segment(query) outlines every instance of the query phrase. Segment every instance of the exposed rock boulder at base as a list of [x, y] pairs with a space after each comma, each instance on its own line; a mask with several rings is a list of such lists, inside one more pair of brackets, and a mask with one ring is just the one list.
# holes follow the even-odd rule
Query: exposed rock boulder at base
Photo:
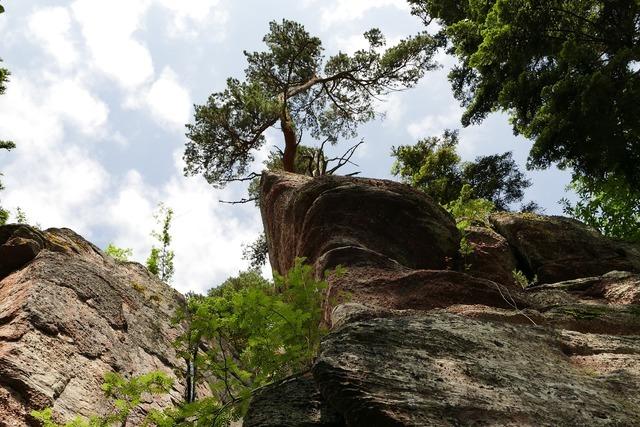
[[[101, 386], [105, 372], [116, 371], [128, 377], [160, 369], [176, 379], [175, 372], [184, 369], [171, 344], [182, 330], [171, 322], [176, 307], [183, 303], [183, 296], [150, 274], [138, 263], [117, 262], [69, 229], [51, 229], [43, 231], [24, 225], [9, 225], [0, 227], [0, 371], [0, 425], [11, 427], [35, 425], [29, 414], [33, 410], [51, 406], [57, 419], [67, 420], [76, 415], [102, 415], [111, 409], [111, 403], [104, 398]], [[142, 408], [159, 408], [180, 400], [184, 389], [178, 379], [170, 395], [153, 398]], [[130, 426], [138, 425], [141, 413], [131, 417]]]
[[[338, 177], [308, 178], [290, 174], [266, 172], [262, 179], [261, 207], [272, 267], [281, 274], [301, 255], [314, 265], [318, 276], [340, 264], [346, 268], [346, 274], [330, 277], [324, 320], [331, 328], [312, 371], [314, 383], [293, 381], [266, 389], [253, 401], [248, 414], [252, 427], [273, 425], [264, 416], [286, 422], [299, 419], [299, 396], [305, 395], [309, 408], [330, 408], [349, 426], [640, 426], [640, 246], [611, 240], [573, 219], [527, 214], [501, 213], [491, 216], [491, 228], [473, 227], [466, 236], [475, 252], [463, 259], [458, 252], [460, 236], [451, 217], [426, 196], [399, 184], [381, 180]], [[291, 403], [282, 399], [285, 395], [295, 396]], [[523, 274], [515, 281], [514, 270]]]

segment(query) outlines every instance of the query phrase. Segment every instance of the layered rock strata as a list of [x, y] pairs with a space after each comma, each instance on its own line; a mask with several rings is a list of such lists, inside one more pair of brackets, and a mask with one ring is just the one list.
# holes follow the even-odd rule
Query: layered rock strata
[[51, 229], [43, 231], [24, 225], [7, 225], [0, 228], [0, 425], [11, 427], [35, 425], [29, 414], [34, 409], [51, 407], [57, 419], [66, 420], [75, 415], [102, 415], [111, 409], [111, 403], [104, 398], [101, 386], [105, 372], [114, 371], [127, 376], [162, 370], [177, 380], [170, 395], [152, 399], [144, 404], [142, 413], [132, 415], [130, 425], [136, 425], [145, 409], [162, 407], [181, 398], [184, 388], [173, 372], [184, 369], [182, 361], [177, 357], [172, 344], [181, 330], [171, 322], [176, 307], [184, 302], [180, 294], [150, 274], [140, 264], [116, 261], [69, 229]]
[[[261, 207], [272, 267], [282, 274], [301, 256], [316, 267], [317, 275], [342, 264], [348, 273], [331, 279], [325, 320], [332, 327], [312, 370], [314, 386], [306, 378], [298, 389], [295, 380], [254, 397], [249, 416], [256, 421], [267, 407], [274, 421], [263, 418], [251, 426], [335, 425], [366, 426], [511, 426], [640, 425], [640, 274], [640, 246], [610, 240], [575, 220], [531, 214], [502, 213], [491, 216], [491, 228], [474, 227], [467, 236], [475, 252], [466, 260], [457, 254], [460, 236], [450, 215], [424, 195], [402, 185], [388, 181], [328, 176], [315, 179], [281, 173], [264, 173], [262, 180]], [[323, 411], [304, 412], [282, 403], [283, 393], [295, 395], [294, 389], [309, 396], [309, 406], [340, 415], [328, 421], [317, 415]], [[525, 289], [513, 279], [513, 270], [519, 270], [528, 282]], [[335, 306], [341, 295], [348, 295], [348, 301]], [[297, 398], [295, 408], [306, 407]]]

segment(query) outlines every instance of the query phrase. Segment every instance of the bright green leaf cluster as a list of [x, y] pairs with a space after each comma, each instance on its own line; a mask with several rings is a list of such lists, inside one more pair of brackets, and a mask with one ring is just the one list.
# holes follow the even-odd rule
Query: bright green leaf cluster
[[468, 238], [469, 228], [472, 226], [484, 226], [489, 227], [489, 215], [495, 210], [495, 206], [490, 200], [474, 198], [472, 188], [466, 183], [462, 188], [458, 198], [444, 206], [455, 218], [457, 227], [461, 233], [460, 247], [459, 251], [463, 259], [465, 270], [471, 267], [467, 260], [469, 256], [473, 253], [473, 246], [469, 243]]
[[[53, 417], [53, 412], [51, 408], [31, 412], [31, 416], [41, 423], [42, 427], [106, 427], [125, 426], [131, 414], [142, 402], [145, 395], [152, 394], [167, 394], [173, 385], [173, 380], [165, 373], [158, 371], [148, 373], [133, 377], [127, 380], [118, 373], [112, 372], [106, 374], [102, 388], [106, 396], [112, 400], [113, 410], [105, 416], [76, 417], [72, 420], [63, 424], [56, 422]], [[142, 425], [149, 425], [155, 422], [148, 416]]]
[[597, 180], [575, 174], [569, 188], [578, 195], [579, 199], [573, 206], [566, 198], [561, 201], [564, 207], [564, 212], [569, 215], [597, 229], [608, 236], [632, 242], [640, 242], [640, 190], [634, 190], [624, 180], [614, 176], [610, 176], [604, 180]]
[[[328, 331], [322, 324], [324, 303], [327, 285], [326, 281], [315, 279], [312, 267], [304, 264], [300, 258], [285, 276], [275, 275], [273, 284], [254, 271], [248, 271], [228, 280], [218, 288], [212, 289], [207, 296], [190, 295], [187, 309], [179, 318], [189, 322], [189, 331], [179, 339], [178, 347], [183, 358], [193, 364], [196, 378], [191, 381], [198, 382], [207, 381], [214, 392], [214, 400], [197, 401], [186, 407], [213, 422], [229, 418], [238, 419], [245, 411], [251, 394], [260, 387], [310, 367], [317, 353], [321, 337]], [[332, 274], [341, 274], [339, 269]], [[206, 352], [197, 351], [205, 347]]]
[[[480, 156], [471, 162], [462, 162], [457, 152], [458, 132], [446, 130], [441, 137], [430, 137], [422, 139], [414, 145], [404, 145], [392, 148], [392, 154], [396, 159], [392, 168], [392, 173], [401, 177], [403, 182], [423, 191], [440, 204], [445, 205], [460, 198], [463, 186], [468, 185], [473, 199], [483, 199], [490, 200], [498, 210], [509, 210], [509, 204], [523, 200], [524, 190], [532, 184], [519, 169], [510, 152], [499, 155]], [[527, 206], [527, 210], [537, 209], [535, 203], [531, 202]]]
[[120, 262], [124, 262], [128, 261], [133, 254], [132, 248], [121, 248], [117, 246], [116, 247], [113, 243], [109, 243], [105, 250], [104, 249], [105, 254], [110, 256], [116, 260]]

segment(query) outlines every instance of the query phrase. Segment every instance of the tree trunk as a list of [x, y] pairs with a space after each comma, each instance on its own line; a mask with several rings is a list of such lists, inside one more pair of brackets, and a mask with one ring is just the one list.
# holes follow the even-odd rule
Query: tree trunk
[[285, 147], [283, 155], [283, 171], [295, 173], [295, 162], [297, 147], [297, 140], [294, 126], [288, 111], [286, 111], [281, 118], [281, 126], [285, 141]]

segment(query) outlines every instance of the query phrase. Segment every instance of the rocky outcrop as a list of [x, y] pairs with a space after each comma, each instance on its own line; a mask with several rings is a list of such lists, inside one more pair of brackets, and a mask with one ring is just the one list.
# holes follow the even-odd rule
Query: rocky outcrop
[[[175, 354], [172, 343], [181, 330], [171, 323], [175, 308], [184, 301], [180, 294], [151, 275], [139, 264], [118, 262], [103, 254], [99, 249], [68, 229], [51, 229], [44, 231], [21, 225], [0, 226], [0, 415], [0, 425], [15, 427], [33, 425], [29, 415], [31, 410], [51, 407], [60, 421], [72, 415], [103, 414], [111, 408], [100, 388], [105, 372], [115, 371], [127, 376], [160, 369], [175, 378], [174, 370], [183, 370], [182, 362]], [[170, 395], [156, 398], [146, 403], [145, 408], [164, 406], [181, 398], [183, 385], [178, 380]], [[130, 425], [137, 425], [137, 416], [133, 416]]]
[[450, 426], [465, 425], [540, 426], [635, 425], [640, 418], [637, 397], [640, 392], [640, 344], [637, 337], [610, 337], [476, 320], [437, 311], [423, 314], [397, 317], [379, 314], [370, 319], [351, 322], [336, 330], [323, 342], [323, 348], [314, 367], [313, 373], [325, 399], [345, 417], [346, 426]]
[[313, 264], [322, 259], [322, 267], [331, 267], [341, 263], [379, 266], [381, 257], [414, 269], [442, 269], [452, 264], [457, 255], [459, 235], [452, 217], [438, 205], [411, 188], [391, 181], [325, 176], [314, 179], [300, 175], [267, 173], [262, 177], [261, 209], [269, 246], [270, 261], [273, 268], [280, 273], [288, 271], [296, 257], [304, 257]]
[[243, 420], [243, 427], [265, 426], [282, 427], [311, 427], [315, 426], [334, 427], [340, 427], [344, 425], [344, 419], [338, 412], [326, 404], [320, 393], [314, 380], [309, 374], [305, 374], [284, 380], [260, 390], [252, 399], [252, 410]]
[[515, 256], [520, 262], [521, 269], [531, 277], [536, 276], [541, 283], [550, 283], [566, 280], [603, 274], [613, 270], [640, 270], [640, 252], [638, 247], [614, 241], [604, 237], [596, 231], [573, 219], [555, 216], [549, 217], [529, 213], [515, 214], [504, 213], [491, 215], [490, 220], [495, 230], [507, 239], [512, 248]]
[[[261, 206], [273, 269], [283, 273], [299, 255], [315, 266], [318, 275], [341, 264], [347, 273], [330, 277], [325, 320], [333, 328], [322, 344], [320, 354], [312, 370], [315, 389], [309, 382], [296, 386], [294, 382], [264, 390], [251, 406], [249, 416], [256, 421], [266, 412], [283, 424], [255, 421], [252, 426], [285, 425], [289, 414], [298, 414], [281, 396], [296, 395], [295, 407], [325, 407], [338, 413], [345, 425], [406, 426], [453, 426], [482, 425], [505, 426], [617, 426], [640, 425], [640, 406], [636, 405], [640, 387], [640, 269], [640, 247], [608, 239], [577, 221], [559, 217], [502, 213], [491, 217], [492, 228], [472, 228], [467, 237], [475, 252], [463, 260], [457, 253], [460, 237], [450, 216], [427, 197], [401, 185], [386, 181], [338, 177], [307, 178], [286, 174], [265, 173], [262, 179]], [[529, 280], [525, 289], [515, 282], [512, 271], [520, 270]]]

